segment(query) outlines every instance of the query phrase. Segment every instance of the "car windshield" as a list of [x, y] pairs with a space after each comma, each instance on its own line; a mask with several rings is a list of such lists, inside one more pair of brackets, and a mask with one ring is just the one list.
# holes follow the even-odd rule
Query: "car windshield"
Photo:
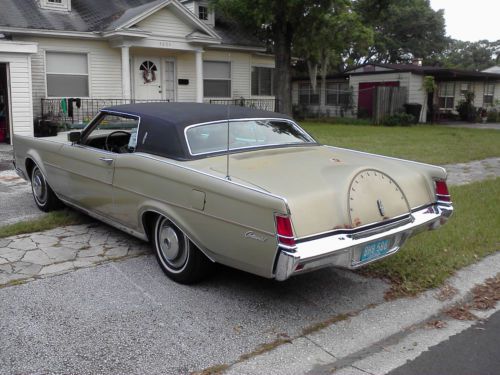
[[[220, 152], [228, 150], [228, 145], [230, 151], [239, 149], [286, 145], [290, 145], [310, 143], [315, 143], [314, 139], [297, 126], [290, 122], [277, 120], [241, 120], [234, 121], [197, 125], [187, 128], [186, 132], [186, 138], [191, 155], [196, 155]], [[229, 143], [228, 140], [228, 125], [229, 127]]]

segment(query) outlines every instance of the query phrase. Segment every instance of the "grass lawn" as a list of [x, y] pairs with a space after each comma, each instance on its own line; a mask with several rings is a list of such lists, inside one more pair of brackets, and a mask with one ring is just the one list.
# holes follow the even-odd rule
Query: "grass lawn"
[[451, 192], [455, 210], [454, 214], [447, 224], [438, 230], [419, 234], [409, 240], [399, 253], [380, 262], [372, 264], [360, 272], [371, 275], [390, 279], [394, 284], [389, 296], [396, 297], [414, 294], [440, 285], [457, 270], [471, 264], [488, 255], [500, 250], [500, 178], [485, 181], [462, 186], [452, 187]]
[[319, 123], [305, 123], [300, 124], [321, 142], [325, 144], [348, 148], [439, 165], [485, 159], [489, 157], [500, 156], [500, 130], [450, 128], [437, 125], [420, 125], [409, 127], [395, 127], [352, 125], [342, 125]]
[[51, 212], [41, 218], [20, 222], [5, 226], [0, 227], [0, 238], [46, 230], [62, 226], [80, 224], [90, 222], [91, 219], [85, 215], [81, 214], [76, 211], [69, 209], [63, 209], [65, 210]]

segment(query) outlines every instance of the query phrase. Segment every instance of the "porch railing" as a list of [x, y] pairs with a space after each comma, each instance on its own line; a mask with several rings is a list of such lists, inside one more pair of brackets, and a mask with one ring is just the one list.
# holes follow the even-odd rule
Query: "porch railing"
[[210, 102], [212, 104], [233, 105], [246, 107], [270, 111], [279, 112], [279, 108], [280, 108], [278, 99], [249, 99], [242, 98], [238, 99], [211, 99]]
[[168, 102], [168, 100], [148, 100], [126, 99], [80, 99], [76, 98], [60, 99], [49, 99], [41, 98], [41, 115], [42, 121], [49, 121], [58, 125], [58, 127], [70, 129], [83, 128], [102, 108], [124, 104], [155, 102]]

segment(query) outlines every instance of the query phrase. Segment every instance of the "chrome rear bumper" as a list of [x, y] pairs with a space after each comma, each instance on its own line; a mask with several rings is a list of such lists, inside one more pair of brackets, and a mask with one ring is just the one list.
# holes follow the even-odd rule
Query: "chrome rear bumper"
[[[453, 206], [449, 203], [438, 202], [415, 211], [409, 216], [388, 225], [377, 226], [367, 229], [340, 231], [333, 232], [329, 235], [302, 241], [298, 240], [295, 249], [279, 249], [275, 272], [275, 279], [281, 281], [285, 280], [294, 275], [303, 273], [327, 266], [333, 266], [350, 269], [355, 269], [388, 256], [395, 254], [409, 237], [421, 231], [435, 229], [444, 224], [453, 212]], [[389, 239], [389, 250], [382, 256], [366, 261], [360, 261], [361, 252], [367, 244], [384, 239]]]

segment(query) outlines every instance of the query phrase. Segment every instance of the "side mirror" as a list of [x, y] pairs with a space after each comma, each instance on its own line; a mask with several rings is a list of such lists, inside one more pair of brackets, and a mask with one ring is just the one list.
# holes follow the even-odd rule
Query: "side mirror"
[[79, 131], [73, 131], [75, 132], [70, 132], [67, 134], [67, 138], [69, 142], [73, 143], [77, 143], [80, 141], [81, 137], [81, 132]]

